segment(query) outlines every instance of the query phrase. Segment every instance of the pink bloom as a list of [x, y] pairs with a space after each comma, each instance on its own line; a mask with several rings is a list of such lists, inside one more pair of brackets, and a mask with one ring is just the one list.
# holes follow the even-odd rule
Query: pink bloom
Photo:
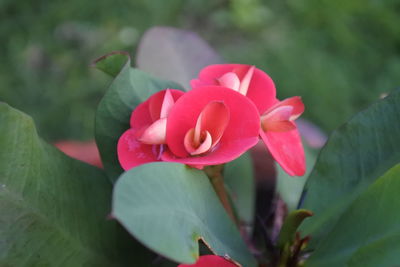
[[208, 66], [201, 70], [198, 78], [191, 81], [192, 88], [195, 88], [210, 85], [217, 85], [227, 87], [239, 92], [249, 98], [256, 106], [260, 114], [273, 105], [276, 97], [276, 91], [275, 86], [271, 78], [264, 72], [258, 69], [253, 66], [240, 64], [217, 64]]
[[251, 101], [239, 93], [224, 87], [216, 86], [207, 86], [200, 89], [194, 89], [188, 92], [177, 101], [170, 111], [168, 118], [166, 141], [169, 149], [163, 153], [162, 158], [163, 160], [183, 163], [200, 168], [205, 165], [215, 165], [228, 162], [238, 157], [257, 143], [260, 127], [258, 111]]
[[300, 97], [293, 97], [280, 101], [276, 100], [276, 104], [269, 108], [261, 117], [261, 126], [260, 135], [273, 157], [289, 175], [303, 176], [305, 172], [305, 157], [300, 135], [294, 120], [298, 118], [304, 111], [304, 105], [302, 102]]
[[290, 98], [280, 102], [276, 97], [276, 90], [273, 81], [267, 74], [253, 66], [237, 64], [220, 64], [205, 67], [199, 74], [199, 78], [191, 81], [192, 88], [196, 88], [209, 85], [217, 85], [230, 88], [248, 97], [256, 105], [258, 110], [261, 115], [261, 128], [260, 135], [273, 157], [289, 175], [303, 176], [305, 172], [305, 160], [304, 151], [298, 131], [294, 120], [301, 115], [304, 110], [304, 105], [299, 97]]
[[118, 158], [121, 165], [124, 170], [128, 170], [134, 167], [145, 163], [157, 161], [161, 159], [161, 155], [166, 148], [165, 146], [165, 142], [167, 118], [170, 111], [175, 102], [185, 93], [181, 91], [172, 89], [168, 89], [159, 92], [153, 95], [147, 100], [139, 105], [137, 107], [132, 113], [130, 121], [131, 128], [126, 131], [120, 138], [118, 142], [117, 149]]
[[203, 255], [205, 256], [200, 256], [196, 263], [194, 264], [181, 264], [177, 267], [237, 267], [237, 265], [230, 261], [220, 256], [212, 255]]

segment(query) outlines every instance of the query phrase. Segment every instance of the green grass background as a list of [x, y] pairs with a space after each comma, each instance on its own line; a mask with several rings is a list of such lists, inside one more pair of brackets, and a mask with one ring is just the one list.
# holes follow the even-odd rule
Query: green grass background
[[127, 50], [133, 55], [141, 35], [149, 27], [157, 25], [168, 25], [196, 31], [212, 45], [227, 61], [252, 64], [267, 71], [275, 81], [280, 99], [295, 95], [302, 96], [307, 108], [305, 116], [328, 132], [338, 126], [354, 113], [400, 85], [400, 0], [394, 0], [272, 0], [268, 1], [254, 0], [164, 0], [98, 1], [22, 0], [0, 0], [0, 99], [34, 117], [41, 135], [50, 141], [62, 139], [76, 139], [85, 140], [93, 138], [94, 115], [95, 109], [109, 82], [106, 76], [88, 67], [92, 60], [113, 50]]

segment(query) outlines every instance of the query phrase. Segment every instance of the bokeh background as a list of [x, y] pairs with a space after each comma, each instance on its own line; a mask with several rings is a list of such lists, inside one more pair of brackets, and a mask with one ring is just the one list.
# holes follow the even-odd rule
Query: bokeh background
[[330, 132], [359, 110], [400, 85], [400, 0], [274, 0], [267, 1], [255, 0], [113, 0], [84, 1], [80, 0], [1, 0], [0, 5], [0, 99], [31, 115], [34, 119], [42, 136], [49, 141], [64, 139], [88, 140], [93, 138], [94, 118], [95, 109], [110, 82], [109, 78], [88, 66], [95, 58], [115, 50], [125, 50], [134, 55], [139, 40], [144, 31], [154, 25], [168, 25], [197, 32], [206, 40], [229, 62], [253, 64], [269, 73], [275, 81], [280, 98], [296, 95], [302, 96], [307, 108], [305, 116], [324, 130]]

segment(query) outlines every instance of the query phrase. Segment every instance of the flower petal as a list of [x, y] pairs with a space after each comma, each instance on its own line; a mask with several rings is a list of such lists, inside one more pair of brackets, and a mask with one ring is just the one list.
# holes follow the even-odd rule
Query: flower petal
[[205, 256], [200, 256], [195, 264], [181, 264], [177, 267], [237, 267], [237, 265], [230, 261], [220, 256], [214, 255], [203, 255]]
[[230, 115], [228, 107], [223, 102], [219, 101], [212, 101], [205, 106], [201, 113], [199, 117], [201, 124], [201, 131], [205, 131], [209, 132], [212, 138], [212, 146], [219, 142], [229, 122]]
[[118, 142], [117, 149], [118, 159], [121, 165], [124, 170], [128, 170], [132, 168], [142, 164], [151, 162], [158, 161], [157, 157], [158, 149], [159, 151], [158, 145], [147, 145], [142, 143], [137, 140], [137, 133], [134, 129], [129, 129], [120, 137]]
[[168, 89], [156, 93], [151, 96], [144, 102], [138, 105], [132, 113], [130, 121], [131, 127], [135, 129], [150, 125], [157, 120], [161, 118], [161, 111], [167, 90], [171, 95], [175, 103], [184, 93], [182, 91], [174, 89]]
[[139, 141], [145, 144], [153, 144], [151, 145], [158, 144], [165, 144], [166, 138], [166, 132], [167, 118], [162, 118], [156, 121], [144, 130], [143, 134], [139, 137]]
[[[250, 82], [248, 86], [248, 90], [246, 96], [253, 101], [257, 108], [261, 115], [275, 103], [276, 95], [276, 91], [275, 86], [271, 78], [264, 72], [256, 68], [255, 68]], [[217, 64], [208, 66], [201, 70], [197, 79], [191, 81], [191, 87], [196, 88], [201, 87], [207, 85], [218, 85], [218, 79], [228, 72], [235, 72], [241, 81], [245, 78], [246, 74], [252, 66], [248, 65], [238, 64]]]
[[205, 135], [204, 141], [202, 141], [198, 146], [196, 143], [194, 139], [195, 130], [194, 129], [190, 129], [185, 136], [184, 140], [184, 144], [187, 151], [190, 155], [198, 155], [207, 152], [212, 146], [212, 139], [210, 133], [206, 130]]
[[290, 120], [294, 120], [296, 119], [304, 112], [305, 108], [303, 103], [301, 97], [297, 96], [289, 98], [288, 98], [278, 102], [271, 107], [266, 113], [272, 112], [273, 110], [278, 109], [284, 106], [289, 106], [293, 108], [292, 113], [290, 117]]
[[222, 77], [218, 78], [219, 85], [232, 89], [236, 91], [239, 91], [239, 86], [240, 88], [241, 83], [238, 77], [235, 73], [231, 72], [225, 73]]
[[269, 112], [262, 116], [261, 117], [261, 123], [263, 131], [286, 131], [291, 130], [296, 128], [296, 126], [294, 122], [290, 121], [292, 115], [293, 107], [291, 106], [278, 106], [277, 108], [273, 109]]
[[170, 110], [174, 104], [174, 99], [169, 89], [167, 89], [164, 96], [163, 102], [161, 107], [160, 116], [161, 120], [163, 118], [166, 118], [168, 115]]
[[[253, 103], [239, 93], [227, 88], [216, 86], [207, 86], [189, 91], [176, 102], [169, 115], [167, 125], [167, 142], [170, 152], [165, 152], [162, 156], [163, 160], [179, 162], [192, 165], [209, 165], [225, 163], [238, 157], [251, 147], [257, 143], [260, 126], [259, 117], [257, 110]], [[207, 154], [195, 157], [191, 157], [186, 150], [184, 143], [184, 138], [187, 132], [195, 126], [199, 115], [210, 102], [223, 102], [229, 111], [229, 121], [218, 144]], [[205, 122], [204, 129], [210, 132], [212, 137], [218, 136], [221, 131], [220, 126], [213, 121], [212, 113], [207, 112]], [[227, 119], [218, 119], [218, 121], [223, 121]], [[225, 113], [220, 111], [221, 115]], [[226, 117], [225, 114], [220, 117]], [[219, 105], [218, 109], [222, 109]]]
[[292, 176], [300, 176], [304, 175], [305, 171], [305, 158], [304, 151], [300, 136], [297, 128], [292, 130], [283, 132], [273, 132], [268, 131], [266, 132], [260, 131], [260, 135], [262, 139], [268, 148], [270, 152], [274, 158], [287, 173]]
[[241, 80], [239, 91], [241, 94], [246, 95], [248, 95], [247, 94], [251, 80], [252, 79], [255, 68], [254, 66], [251, 66], [248, 70], [244, 76]]

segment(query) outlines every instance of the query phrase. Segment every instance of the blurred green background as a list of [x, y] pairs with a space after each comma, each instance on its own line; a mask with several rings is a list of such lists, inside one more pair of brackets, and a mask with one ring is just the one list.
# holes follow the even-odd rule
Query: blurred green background
[[96, 106], [106, 89], [110, 81], [106, 76], [88, 67], [91, 61], [102, 55], [115, 50], [127, 50], [133, 55], [141, 35], [148, 28], [155, 25], [168, 25], [196, 31], [212, 45], [227, 61], [253, 64], [269, 73], [275, 81], [280, 98], [296, 95], [302, 96], [307, 108], [305, 116], [328, 132], [335, 128], [357, 111], [400, 85], [400, 0], [335, 0], [272, 0], [268, 1], [254, 0], [164, 0], [98, 1], [1, 0], [0, 8], [0, 99], [29, 114], [35, 119], [41, 135], [50, 141], [62, 139], [76, 139], [85, 140], [93, 138], [94, 114]]

